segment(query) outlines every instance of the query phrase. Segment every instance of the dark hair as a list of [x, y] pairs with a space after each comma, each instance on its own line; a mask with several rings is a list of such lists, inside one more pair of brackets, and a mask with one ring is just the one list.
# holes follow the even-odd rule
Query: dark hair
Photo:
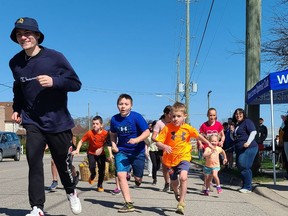
[[209, 108], [207, 112], [207, 116], [209, 116], [209, 112], [211, 111], [215, 111], [217, 114], [216, 108]]
[[165, 108], [163, 109], [163, 113], [160, 117], [159, 120], [160, 118], [160, 120], [165, 118], [165, 115], [167, 115], [171, 112], [172, 108], [172, 106], [170, 105], [169, 105], [165, 106]]
[[119, 102], [119, 101], [124, 98], [130, 100], [131, 100], [131, 104], [133, 104], [133, 100], [131, 96], [127, 94], [123, 93], [125, 94], [122, 94], [118, 97], [117, 102], [117, 106]]
[[171, 112], [172, 108], [172, 106], [171, 105], [167, 105], [163, 110], [164, 115], [165, 114], [169, 114]]
[[239, 108], [238, 108], [234, 111], [233, 116], [233, 120], [232, 120], [236, 125], [237, 121], [235, 116], [237, 112], [244, 114], [243, 115], [243, 120], [247, 118], [246, 114], [244, 110], [245, 109]]
[[94, 121], [99, 120], [99, 121], [102, 125], [103, 121], [103, 120], [101, 116], [95, 116], [95, 118], [94, 116], [92, 120]]

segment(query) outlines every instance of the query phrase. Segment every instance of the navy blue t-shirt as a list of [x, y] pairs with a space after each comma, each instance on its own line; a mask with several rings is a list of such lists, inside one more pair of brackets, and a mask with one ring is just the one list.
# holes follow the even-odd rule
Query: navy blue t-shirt
[[[244, 119], [244, 120], [240, 122], [235, 125], [235, 130], [233, 134], [235, 141], [234, 140], [235, 146], [235, 152], [243, 150], [244, 147], [243, 146], [248, 140], [249, 136], [252, 131], [256, 131], [256, 129], [254, 123], [249, 119]], [[251, 142], [251, 143], [248, 148], [255, 147], [257, 146], [255, 139]]]

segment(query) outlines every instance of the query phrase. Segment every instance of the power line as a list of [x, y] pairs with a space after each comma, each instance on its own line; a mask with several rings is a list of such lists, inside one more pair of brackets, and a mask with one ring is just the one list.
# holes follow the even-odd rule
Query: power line
[[197, 62], [201, 47], [202, 47], [202, 45], [206, 32], [207, 28], [210, 18], [211, 13], [213, 8], [214, 2], [214, 0], [212, 0], [212, 1], [209, 12], [206, 22], [203, 34], [202, 35], [201, 40], [197, 53], [193, 66], [190, 78], [189, 83], [191, 82], [191, 78], [193, 74], [193, 72], [195, 68]]

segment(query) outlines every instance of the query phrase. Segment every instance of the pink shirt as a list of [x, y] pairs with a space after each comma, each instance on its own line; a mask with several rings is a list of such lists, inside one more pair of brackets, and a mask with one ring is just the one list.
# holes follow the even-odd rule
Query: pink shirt
[[[219, 135], [222, 130], [223, 132], [223, 128], [224, 129], [222, 125], [219, 121], [214, 121], [216, 122], [212, 125], [209, 124], [207, 120], [206, 122], [202, 124], [199, 130], [199, 133], [203, 135], [206, 138], [211, 135], [214, 134]], [[203, 142], [204, 149], [209, 145], [205, 143], [204, 143]]]

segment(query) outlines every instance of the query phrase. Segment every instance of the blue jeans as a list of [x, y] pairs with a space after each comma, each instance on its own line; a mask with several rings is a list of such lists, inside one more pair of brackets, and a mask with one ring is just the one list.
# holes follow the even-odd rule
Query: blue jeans
[[257, 146], [255, 147], [249, 148], [236, 152], [236, 164], [239, 171], [240, 171], [243, 183], [242, 189], [252, 190], [252, 170], [251, 170], [253, 163], [255, 157], [258, 151], [258, 147]]

